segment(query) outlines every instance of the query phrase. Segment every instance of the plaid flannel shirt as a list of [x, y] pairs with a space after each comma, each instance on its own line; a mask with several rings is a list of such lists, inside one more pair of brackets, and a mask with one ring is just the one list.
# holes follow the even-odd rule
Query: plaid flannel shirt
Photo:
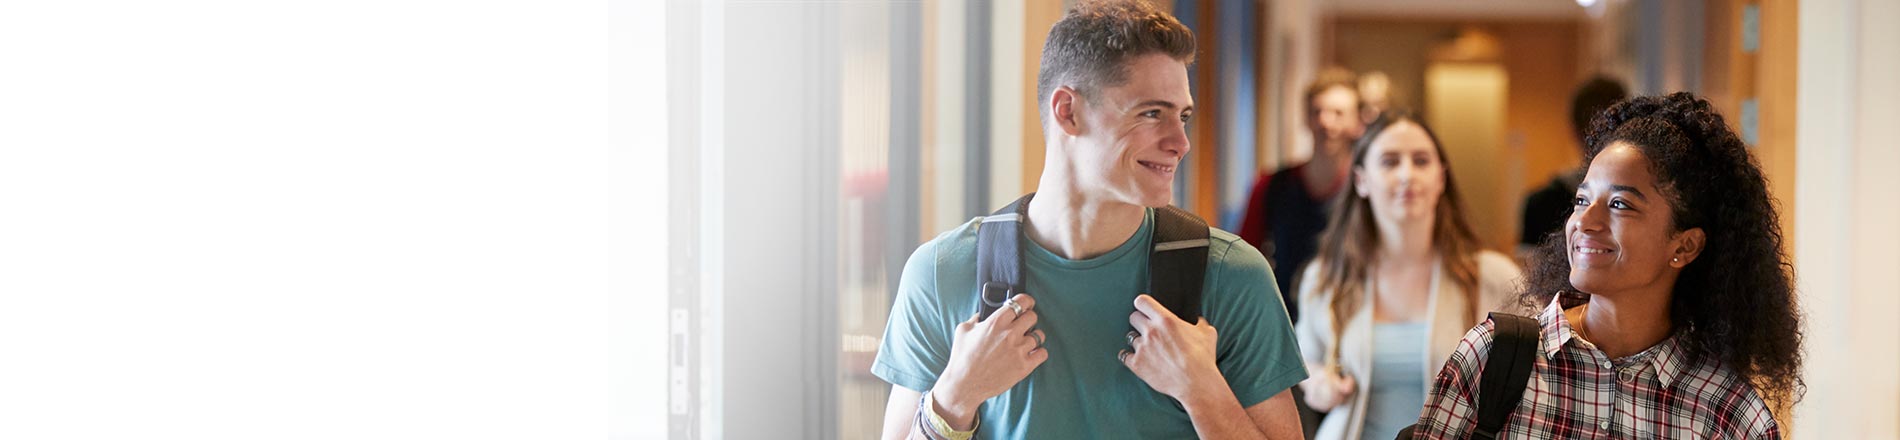
[[[1678, 348], [1679, 333], [1636, 355], [1613, 360], [1587, 341], [1575, 335], [1558, 297], [1540, 314], [1541, 340], [1531, 379], [1520, 401], [1499, 434], [1499, 439], [1779, 439], [1781, 433], [1765, 402], [1750, 383], [1712, 359], [1692, 358]], [[1422, 410], [1415, 439], [1465, 439], [1475, 428], [1479, 377], [1493, 341], [1494, 323], [1488, 320], [1468, 332], [1437, 377]]]

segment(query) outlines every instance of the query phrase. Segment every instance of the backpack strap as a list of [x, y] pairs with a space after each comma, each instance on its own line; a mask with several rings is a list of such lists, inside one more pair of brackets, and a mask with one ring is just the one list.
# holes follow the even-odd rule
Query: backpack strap
[[984, 320], [997, 310], [1001, 308], [1006, 300], [1023, 291], [1025, 287], [1021, 256], [1022, 226], [1028, 204], [1035, 193], [1029, 193], [982, 219], [977, 232], [977, 278], [980, 288], [979, 320]]
[[[1471, 439], [1495, 440], [1512, 412], [1516, 409], [1528, 384], [1535, 360], [1539, 354], [1537, 344], [1541, 336], [1540, 327], [1534, 319], [1507, 313], [1491, 312], [1489, 316], [1495, 327], [1492, 347], [1482, 371], [1486, 372], [1480, 381], [1476, 426], [1471, 434]], [[1418, 423], [1404, 427], [1397, 435], [1396, 440], [1413, 440]]]
[[[1187, 322], [1193, 323], [1200, 317], [1201, 297], [1210, 240], [1209, 229], [1206, 223], [1194, 214], [1173, 206], [1167, 206], [1155, 210], [1156, 219], [1151, 241], [1153, 246], [1148, 270], [1150, 281], [1147, 292], [1165, 307]], [[985, 319], [1003, 306], [1003, 302], [1026, 289], [1022, 258], [1022, 227], [1028, 205], [1035, 193], [1029, 193], [982, 219], [977, 232], [977, 277], [980, 288], [979, 320]]]
[[1489, 315], [1495, 326], [1494, 338], [1479, 385], [1479, 398], [1477, 406], [1477, 424], [1472, 439], [1491, 440], [1497, 437], [1511, 414], [1517, 407], [1527, 386], [1535, 361], [1539, 355], [1538, 346], [1540, 331], [1537, 321], [1531, 318], [1507, 313], [1493, 312]]
[[1187, 211], [1170, 205], [1155, 209], [1155, 225], [1152, 242], [1153, 249], [1150, 257], [1148, 293], [1170, 311], [1191, 325], [1201, 316], [1201, 296], [1210, 243], [1209, 227], [1202, 219]]

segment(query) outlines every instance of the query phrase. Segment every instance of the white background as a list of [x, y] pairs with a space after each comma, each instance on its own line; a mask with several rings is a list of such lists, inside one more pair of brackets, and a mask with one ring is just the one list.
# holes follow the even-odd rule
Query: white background
[[[141, 2], [10, 2], [0, 6], [0, 438], [583, 438], [663, 436], [664, 387], [660, 308], [627, 307], [663, 295], [622, 286], [664, 279], [663, 217], [637, 213], [665, 207], [664, 150], [663, 14], [629, 15], [631, 26], [610, 36], [607, 2], [374, 1], [291, 3], [231, 1]], [[609, 69], [610, 43], [647, 60], [638, 70]], [[653, 102], [609, 111], [610, 81], [615, 102]]]

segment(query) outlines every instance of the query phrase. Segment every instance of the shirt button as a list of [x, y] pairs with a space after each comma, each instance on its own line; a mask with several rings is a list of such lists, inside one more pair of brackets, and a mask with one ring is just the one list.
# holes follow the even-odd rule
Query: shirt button
[[1607, 360], [1603, 362], [1602, 361], [1601, 366], [1606, 369], [1613, 368], [1612, 363]]
[[1636, 376], [1634, 372], [1625, 370], [1626, 371], [1618, 371], [1618, 379], [1622, 382], [1626, 384], [1633, 382]]
[[1610, 422], [1607, 418], [1599, 421], [1598, 425], [1600, 429], [1604, 430], [1608, 430], [1610, 427]]

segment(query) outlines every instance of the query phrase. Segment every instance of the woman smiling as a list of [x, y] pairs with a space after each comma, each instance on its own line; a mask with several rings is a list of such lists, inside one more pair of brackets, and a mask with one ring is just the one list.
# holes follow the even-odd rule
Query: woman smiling
[[[1499, 435], [1512, 438], [1780, 438], [1779, 429], [1763, 396], [1790, 401], [1800, 397], [1801, 330], [1776, 210], [1757, 162], [1709, 103], [1684, 92], [1662, 97], [1641, 97], [1615, 105], [1594, 119], [1589, 138], [1588, 171], [1573, 200], [1574, 209], [1562, 230], [1549, 237], [1530, 263], [1523, 300], [1541, 307], [1541, 340], [1526, 390]], [[1497, 328], [1489, 320], [1468, 333], [1437, 378], [1420, 418], [1417, 438], [1464, 438], [1474, 429], [1476, 390]]]
[[1327, 412], [1313, 438], [1325, 440], [1384, 439], [1415, 421], [1434, 374], [1458, 346], [1460, 336], [1511, 295], [1522, 272], [1506, 255], [1482, 250], [1464, 216], [1462, 202], [1442, 146], [1430, 129], [1413, 115], [1402, 110], [1387, 112], [1371, 125], [1353, 148], [1352, 179], [1333, 203], [1330, 223], [1320, 238], [1319, 253], [1299, 279], [1302, 316], [1294, 326], [1310, 377], [1300, 384], [1308, 406]]

